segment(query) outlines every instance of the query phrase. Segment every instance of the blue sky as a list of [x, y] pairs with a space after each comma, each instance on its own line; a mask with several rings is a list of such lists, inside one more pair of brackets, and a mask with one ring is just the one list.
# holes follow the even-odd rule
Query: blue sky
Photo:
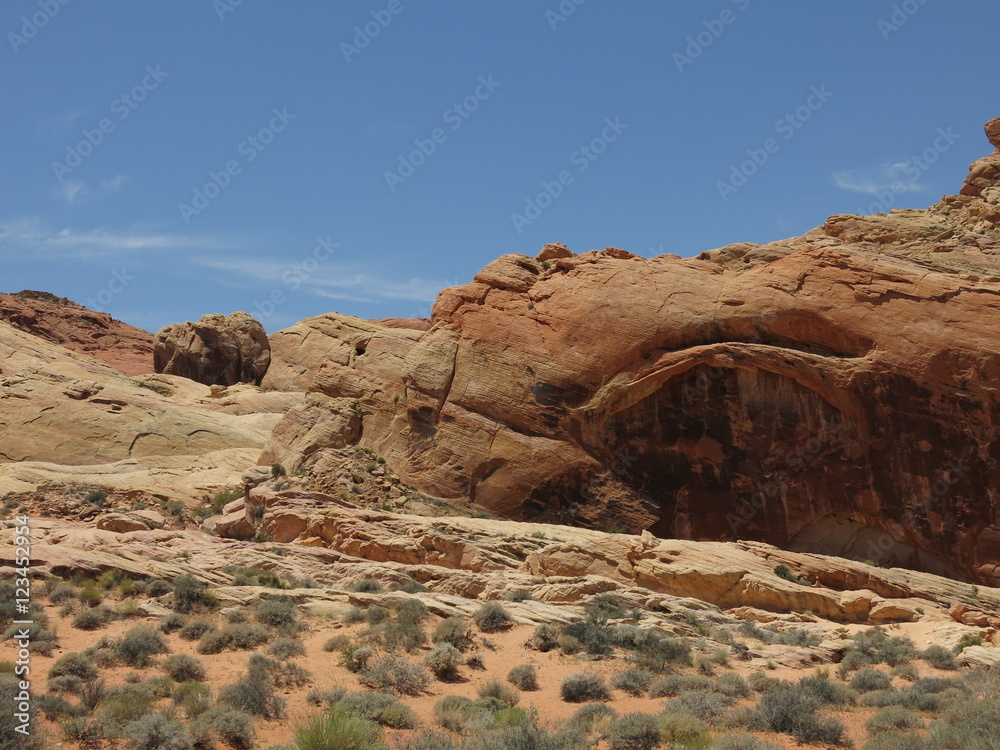
[[0, 120], [0, 254], [4, 263], [1, 290], [43, 289], [91, 306], [148, 330], [211, 312], [250, 311], [272, 332], [307, 316], [334, 311], [366, 317], [425, 316], [438, 289], [470, 281], [475, 272], [503, 252], [536, 253], [545, 242], [564, 242], [577, 253], [610, 245], [648, 256], [671, 252], [686, 256], [735, 241], [763, 242], [801, 234], [832, 214], [928, 205], [959, 188], [969, 163], [989, 151], [981, 126], [1000, 112], [994, 53], [998, 11], [995, 1], [731, 0], [679, 3], [620, 0], [293, 2], [254, 0], [102, 0], [8, 0], [0, 13], [3, 116]]

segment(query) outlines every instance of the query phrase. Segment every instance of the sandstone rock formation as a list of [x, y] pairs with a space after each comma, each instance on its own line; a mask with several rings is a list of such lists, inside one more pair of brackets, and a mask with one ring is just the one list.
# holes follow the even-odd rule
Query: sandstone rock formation
[[[277, 389], [311, 388], [309, 412], [290, 415], [278, 431], [289, 441], [282, 453], [291, 462], [320, 447], [323, 404], [362, 415], [357, 441], [384, 456], [404, 480], [433, 495], [470, 501], [511, 518], [557, 520], [600, 528], [648, 529], [658, 536], [697, 539], [751, 539], [998, 583], [1000, 579], [1000, 392], [1000, 211], [990, 191], [998, 187], [997, 153], [974, 166], [965, 190], [924, 211], [904, 210], [869, 217], [841, 215], [799, 238], [760, 245], [744, 242], [684, 260], [673, 255], [646, 259], [615, 248], [576, 255], [549, 245], [537, 258], [507, 254], [487, 266], [467, 285], [442, 291], [434, 307], [431, 330], [397, 329], [332, 314], [306, 320], [271, 337], [276, 360], [264, 384]], [[354, 429], [330, 432], [340, 441]], [[996, 120], [987, 127], [995, 146]]]
[[154, 371], [185, 377], [207, 385], [229, 386], [238, 383], [260, 384], [268, 368], [271, 356], [268, 338], [261, 324], [245, 312], [235, 312], [228, 316], [216, 314], [205, 315], [197, 322], [178, 323], [158, 330], [154, 342]]
[[47, 293], [26, 290], [15, 294], [0, 294], [0, 320], [20, 330], [76, 352], [90, 356], [127, 375], [153, 373], [153, 336], [148, 332], [121, 322], [106, 313], [96, 312], [63, 298]]

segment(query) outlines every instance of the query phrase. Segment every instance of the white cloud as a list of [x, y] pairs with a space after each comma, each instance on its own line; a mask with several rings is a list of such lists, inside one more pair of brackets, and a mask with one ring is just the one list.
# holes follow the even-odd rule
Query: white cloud
[[0, 223], [0, 251], [7, 249], [46, 256], [88, 258], [126, 255], [141, 252], [162, 252], [182, 250], [210, 250], [231, 249], [237, 246], [235, 242], [213, 237], [200, 237], [159, 232], [140, 227], [124, 231], [111, 231], [103, 229], [81, 230], [68, 228], [54, 229], [38, 218], [27, 218]]
[[310, 255], [304, 258], [284, 261], [267, 258], [199, 258], [195, 261], [198, 265], [245, 277], [254, 281], [268, 283], [279, 289], [306, 290], [313, 295], [331, 299], [367, 302], [389, 299], [432, 302], [443, 288], [460, 284], [458, 280], [432, 280], [416, 277], [401, 281], [395, 281], [360, 270], [349, 270], [332, 259], [317, 263]]
[[113, 178], [99, 183], [96, 190], [92, 190], [85, 182], [79, 182], [71, 180], [64, 180], [56, 190], [56, 195], [62, 198], [71, 205], [93, 198], [105, 197], [118, 191], [127, 179], [124, 175], [118, 175]]
[[833, 182], [838, 188], [868, 195], [879, 193], [893, 187], [897, 188], [897, 193], [918, 192], [927, 188], [907, 174], [914, 168], [907, 162], [892, 164], [883, 164], [873, 168], [865, 169], [838, 171], [832, 175]]

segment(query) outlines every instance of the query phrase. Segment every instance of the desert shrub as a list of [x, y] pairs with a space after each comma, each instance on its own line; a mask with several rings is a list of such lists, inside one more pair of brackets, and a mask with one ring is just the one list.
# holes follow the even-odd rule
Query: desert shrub
[[48, 721], [56, 721], [65, 718], [82, 716], [85, 712], [80, 706], [75, 705], [59, 695], [49, 694], [38, 696], [34, 700], [35, 708], [43, 714]]
[[662, 714], [660, 718], [660, 739], [669, 746], [680, 746], [691, 750], [704, 747], [708, 742], [707, 725], [702, 720], [689, 712], [679, 710]]
[[390, 706], [399, 702], [396, 696], [385, 693], [369, 691], [361, 691], [344, 694], [336, 704], [339, 708], [375, 722], [383, 710]]
[[832, 681], [824, 674], [801, 678], [798, 684], [800, 689], [817, 700], [821, 705], [840, 706], [852, 705], [855, 701], [856, 696], [851, 688]]
[[426, 633], [420, 625], [397, 620], [392, 620], [368, 629], [361, 636], [370, 643], [378, 644], [386, 651], [393, 652], [404, 650], [411, 653], [421, 648], [427, 641]]
[[947, 748], [954, 750], [997, 750], [1000, 746], [1000, 738], [997, 734], [997, 729], [1000, 725], [1000, 700], [994, 698], [983, 700], [973, 700], [957, 701], [946, 710], [942, 722], [935, 722], [930, 728], [929, 740], [932, 747]]
[[432, 639], [434, 643], [448, 643], [463, 652], [473, 646], [474, 638], [467, 623], [459, 617], [450, 617], [439, 622], [435, 629]]
[[139, 603], [136, 599], [126, 599], [118, 604], [114, 610], [114, 614], [122, 618], [129, 618], [138, 616], [140, 612]]
[[102, 603], [103, 598], [93, 581], [88, 581], [77, 595], [78, 600], [84, 605], [88, 607], [96, 607]]
[[289, 599], [270, 599], [261, 602], [256, 606], [253, 619], [265, 626], [281, 630], [286, 630], [295, 624], [295, 604]]
[[168, 634], [180, 630], [187, 623], [187, 619], [185, 616], [178, 613], [173, 613], [163, 618], [160, 622], [159, 628], [163, 633]]
[[738, 732], [720, 737], [708, 745], [708, 750], [779, 750], [780, 746], [764, 741], [753, 735], [743, 732]]
[[182, 639], [190, 641], [202, 639], [200, 638], [216, 629], [215, 625], [210, 621], [206, 619], [199, 619], [187, 623], [180, 628], [178, 635]]
[[660, 745], [660, 728], [657, 719], [653, 716], [643, 713], [630, 713], [613, 720], [607, 730], [606, 737], [610, 750], [652, 750]]
[[485, 663], [480, 654], [472, 654], [466, 658], [466, 665], [471, 669], [483, 671], [486, 669]]
[[384, 593], [384, 587], [380, 581], [370, 578], [365, 578], [353, 583], [347, 587], [349, 591], [357, 593]]
[[187, 614], [204, 609], [214, 608], [217, 602], [215, 598], [206, 586], [189, 574], [185, 574], [175, 579], [173, 587], [173, 597], [172, 608], [177, 612]]
[[200, 654], [217, 654], [225, 650], [247, 650], [256, 648], [268, 641], [268, 633], [262, 627], [239, 623], [227, 625], [223, 628], [206, 633], [200, 640], [197, 649]]
[[563, 700], [569, 702], [581, 702], [601, 700], [606, 700], [610, 698], [610, 692], [602, 676], [591, 673], [581, 673], [568, 676], [560, 682], [560, 694]]
[[686, 692], [664, 704], [664, 709], [667, 713], [676, 712], [689, 713], [713, 725], [720, 718], [733, 701], [722, 694], [696, 691]]
[[481, 684], [476, 691], [480, 698], [494, 698], [502, 702], [511, 707], [516, 706], [520, 699], [520, 692], [516, 689], [498, 680], [493, 679]]
[[656, 698], [675, 696], [685, 692], [698, 691], [708, 691], [712, 685], [712, 681], [703, 675], [669, 675], [652, 682], [649, 688], [649, 697]]
[[[570, 623], [563, 627], [559, 645], [568, 653], [574, 653], [579, 650], [584, 650], [591, 655], [603, 655], [611, 652], [611, 630], [604, 621], [596, 622], [588, 618], [587, 620]], [[566, 643], [571, 644], [571, 648], [566, 648]]]
[[881, 711], [870, 718], [866, 723], [865, 727], [869, 734], [877, 734], [883, 732], [922, 728], [923, 723], [918, 714], [905, 708], [899, 707], [891, 707]]
[[798, 582], [798, 578], [787, 564], [781, 563], [774, 568], [774, 574], [779, 577], [790, 582]]
[[435, 730], [425, 730], [417, 734], [403, 739], [401, 743], [397, 745], [398, 750], [459, 750], [452, 740], [449, 736]]
[[149, 713], [130, 722], [124, 727], [124, 734], [127, 739], [130, 750], [191, 750], [193, 746], [193, 740], [187, 728], [177, 719], [154, 713]]
[[891, 675], [895, 676], [910, 682], [916, 681], [919, 677], [919, 673], [916, 667], [908, 663], [899, 665], [892, 668]]
[[817, 712], [819, 701], [796, 687], [788, 685], [779, 687], [764, 694], [758, 706], [758, 710], [772, 731], [789, 734], [802, 743], [821, 742], [839, 745], [843, 743], [844, 726], [838, 720], [823, 718]]
[[704, 656], [700, 656], [695, 659], [695, 668], [698, 674], [706, 676], [715, 676], [714, 666], [712, 660]]
[[618, 714], [614, 708], [604, 703], [588, 703], [577, 710], [566, 722], [567, 728], [585, 734], [605, 729]]
[[64, 674], [59, 676], [53, 677], [48, 680], [47, 688], [49, 692], [55, 693], [77, 695], [86, 682], [78, 676], [73, 674]]
[[652, 681], [652, 674], [646, 671], [632, 668], [622, 671], [614, 675], [611, 681], [612, 687], [635, 697], [641, 697], [646, 694]]
[[206, 675], [205, 668], [196, 658], [186, 654], [175, 654], [166, 658], [161, 666], [165, 673], [176, 682], [201, 681], [205, 679]]
[[912, 734], [896, 732], [883, 732], [870, 736], [867, 743], [863, 746], [863, 750], [929, 750], [932, 746], [922, 737]]
[[953, 649], [953, 653], [959, 654], [966, 648], [970, 646], [983, 645], [984, 641], [981, 635], [970, 633], [965, 633], [960, 639]]
[[532, 665], [526, 664], [512, 668], [507, 675], [507, 680], [521, 691], [535, 691], [539, 689], [536, 668]]
[[359, 672], [359, 678], [360, 682], [371, 689], [408, 695], [418, 695], [425, 690], [430, 682], [430, 678], [426, 671], [419, 665], [411, 663], [392, 655], [386, 655], [375, 660]]
[[401, 622], [414, 625], [419, 625], [426, 619], [428, 612], [427, 607], [418, 599], [406, 599], [395, 605], [395, 618]]
[[217, 706], [200, 713], [190, 726], [195, 737], [197, 747], [209, 746], [214, 739], [236, 750], [249, 750], [254, 747], [255, 732], [252, 718], [244, 712], [224, 706]]
[[517, 589], [507, 593], [504, 597], [506, 601], [515, 602], [520, 602], [530, 600], [533, 598], [531, 592], [526, 589]]
[[651, 631], [646, 633], [636, 645], [633, 651], [633, 660], [639, 667], [658, 674], [669, 672], [674, 666], [691, 666], [692, 662], [690, 647], [684, 641], [664, 636], [658, 633]]
[[341, 649], [339, 664], [354, 673], [360, 672], [367, 667], [375, 655], [375, 650], [368, 646], [349, 644]]
[[357, 624], [366, 620], [365, 610], [364, 610], [359, 607], [352, 607], [343, 615], [343, 622], [346, 624]]
[[851, 680], [850, 687], [859, 692], [863, 693], [881, 690], [887, 690], [892, 687], [891, 678], [886, 672], [869, 667], [858, 671]]
[[463, 696], [456, 696], [452, 695], [441, 699], [435, 703], [434, 710], [435, 721], [445, 729], [455, 732], [464, 732], [470, 721], [476, 716], [486, 713], [483, 709], [474, 705], [473, 701]]
[[295, 638], [282, 637], [276, 639], [269, 647], [268, 651], [271, 655], [280, 660], [285, 660], [304, 655], [306, 651], [301, 639]]
[[94, 607], [83, 609], [75, 615], [71, 623], [74, 628], [87, 631], [95, 630], [103, 627], [110, 623], [114, 616], [114, 613], [104, 605], [99, 605]]
[[144, 590], [147, 597], [154, 598], [166, 595], [174, 590], [172, 586], [162, 579], [156, 578], [149, 578], [144, 581]]
[[[75, 717], [60, 723], [60, 729], [63, 739], [70, 742], [76, 742], [81, 748], [88, 747], [100, 747], [104, 739], [101, 725], [95, 721], [90, 721], [81, 717]], [[17, 749], [41, 748], [41, 734], [36, 732], [31, 734], [27, 737], [21, 739], [21, 744], [17, 745]], [[35, 737], [37, 741], [32, 742], [30, 737]], [[6, 750], [8, 746], [0, 745]]]
[[759, 693], [766, 693], [782, 685], [783, 681], [767, 675], [763, 672], [755, 672], [748, 676], [747, 681], [751, 689]]
[[749, 696], [751, 691], [745, 679], [736, 673], [727, 673], [720, 676], [716, 681], [712, 689], [717, 692], [732, 698], [743, 698]]
[[247, 671], [235, 684], [224, 686], [219, 693], [219, 701], [254, 716], [270, 719], [280, 718], [284, 715], [285, 701], [276, 694], [274, 679], [268, 669], [268, 660], [258, 655], [252, 655], [248, 661]]
[[954, 670], [958, 669], [958, 663], [953, 653], [939, 645], [932, 645], [921, 653], [920, 658], [935, 668], [943, 670]]
[[69, 601], [76, 600], [77, 592], [73, 586], [67, 583], [60, 583], [49, 591], [48, 596], [50, 602], [54, 604], [61, 604]]
[[880, 628], [872, 628], [853, 636], [853, 645], [845, 652], [840, 671], [842, 677], [853, 670], [864, 666], [885, 663], [892, 667], [909, 662], [918, 655], [914, 645], [910, 638], [889, 636]]
[[483, 604], [473, 615], [473, 619], [479, 630], [485, 633], [494, 633], [509, 629], [514, 624], [514, 620], [505, 608], [499, 602], [491, 601]]
[[211, 688], [204, 683], [191, 681], [179, 684], [175, 689], [172, 696], [173, 703], [181, 707], [187, 719], [194, 719], [214, 706], [214, 700]]
[[107, 696], [108, 692], [104, 679], [102, 679], [87, 682], [82, 685], [79, 692], [79, 698], [80, 704], [89, 714], [96, 710]]
[[330, 652], [339, 651], [351, 644], [348, 636], [342, 634], [340, 635], [334, 636], [324, 642], [322, 647], [325, 652]]
[[306, 695], [306, 701], [311, 705], [319, 706], [326, 705], [333, 705], [342, 699], [346, 693], [345, 689], [333, 687], [333, 688], [324, 689], [314, 688], [309, 690]]
[[122, 638], [114, 642], [112, 649], [117, 657], [126, 665], [138, 668], [145, 668], [152, 663], [152, 656], [168, 652], [168, 646], [161, 633], [155, 629], [147, 626], [138, 626], [128, 630]]
[[85, 681], [96, 679], [98, 675], [98, 669], [87, 657], [80, 653], [72, 652], [63, 655], [53, 664], [48, 673], [49, 678], [70, 675]]
[[100, 721], [113, 731], [118, 732], [127, 723], [152, 711], [155, 698], [152, 690], [147, 685], [122, 685], [110, 689], [100, 707]]
[[382, 731], [378, 724], [346, 711], [334, 707], [301, 725], [296, 729], [294, 737], [296, 750], [381, 750], [386, 747], [382, 741]]
[[529, 647], [542, 652], [546, 652], [559, 648], [560, 630], [555, 626], [548, 623], [537, 626], [528, 644]]
[[462, 654], [458, 649], [449, 643], [442, 642], [437, 644], [429, 651], [424, 660], [427, 667], [439, 680], [448, 681], [456, 679], [458, 675], [458, 668], [463, 662]]
[[394, 729], [415, 729], [419, 724], [419, 720], [415, 712], [410, 707], [398, 702], [397, 702], [385, 708], [379, 715], [376, 722], [383, 726]]

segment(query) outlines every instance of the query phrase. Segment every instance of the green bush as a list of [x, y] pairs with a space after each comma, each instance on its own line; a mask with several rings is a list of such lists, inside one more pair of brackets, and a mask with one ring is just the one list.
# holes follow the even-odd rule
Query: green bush
[[790, 582], [798, 582], [798, 578], [787, 564], [781, 563], [776, 566], [773, 571], [776, 576]]
[[90, 631], [101, 628], [109, 624], [114, 617], [114, 613], [104, 605], [99, 605], [94, 607], [82, 610], [75, 615], [71, 623], [73, 627], [81, 630]]
[[611, 681], [612, 687], [635, 697], [641, 697], [645, 695], [649, 689], [652, 679], [652, 674], [647, 671], [633, 668], [622, 671], [614, 675]]
[[845, 652], [839, 672], [842, 677], [854, 670], [864, 666], [885, 663], [891, 667], [907, 663], [917, 656], [915, 646], [909, 638], [888, 636], [884, 631], [878, 628], [872, 628], [853, 636], [854, 645]]
[[187, 729], [178, 719], [152, 713], [140, 717], [128, 723], [123, 730], [128, 741], [130, 750], [191, 750], [194, 745], [193, 740]]
[[463, 653], [473, 645], [474, 639], [466, 622], [458, 617], [449, 617], [439, 623], [436, 627], [432, 640], [436, 643], [448, 643]]
[[418, 734], [405, 738], [397, 746], [399, 750], [459, 750], [449, 736], [435, 730], [424, 730]]
[[382, 741], [382, 730], [378, 724], [346, 711], [334, 707], [301, 725], [296, 729], [294, 738], [296, 750], [382, 750], [387, 747]]
[[223, 628], [206, 633], [200, 640], [197, 649], [200, 654], [217, 654], [225, 650], [245, 650], [254, 649], [267, 642], [269, 635], [262, 627], [241, 623], [227, 625]]
[[347, 587], [349, 591], [357, 593], [384, 593], [384, 587], [381, 582], [376, 579], [366, 578], [353, 583]]
[[77, 596], [77, 591], [73, 586], [67, 583], [58, 583], [48, 594], [49, 601], [54, 604], [61, 604], [70, 601], [76, 600]]
[[192, 681], [179, 684], [173, 692], [172, 699], [175, 704], [181, 707], [187, 719], [194, 719], [214, 706], [214, 700], [211, 688], [206, 684]]
[[491, 679], [480, 685], [476, 692], [480, 698], [494, 698], [511, 707], [515, 707], [520, 700], [520, 691], [495, 679]]
[[644, 713], [629, 713], [613, 720], [608, 728], [606, 735], [609, 750], [652, 750], [660, 745], [660, 728], [659, 723], [655, 717]]
[[839, 720], [823, 718], [817, 712], [820, 701], [795, 686], [785, 685], [772, 690], [764, 694], [758, 706], [758, 710], [772, 731], [788, 734], [803, 743], [821, 742], [839, 745], [844, 743], [844, 726]]
[[374, 649], [368, 646], [348, 644], [341, 649], [340, 665], [354, 673], [358, 673], [365, 669], [374, 657], [375, 653]]
[[676, 712], [689, 713], [711, 724], [715, 724], [731, 704], [733, 700], [719, 693], [695, 692], [686, 692], [664, 704], [664, 709], [667, 713]]
[[289, 599], [270, 599], [261, 602], [255, 607], [254, 616], [255, 620], [265, 626], [281, 630], [286, 630], [295, 624], [295, 604]]
[[84, 681], [95, 680], [98, 675], [98, 668], [83, 654], [72, 652], [62, 655], [49, 670], [48, 675], [49, 679], [66, 675], [74, 676]]
[[649, 688], [649, 696], [653, 698], [670, 697], [693, 691], [705, 692], [711, 689], [712, 683], [711, 679], [702, 675], [669, 675], [652, 682]]
[[866, 723], [866, 730], [872, 735], [884, 732], [896, 731], [923, 728], [923, 723], [919, 715], [912, 711], [901, 707], [889, 707], [872, 716]]
[[287, 660], [304, 655], [306, 651], [304, 646], [301, 640], [297, 638], [282, 637], [277, 639], [270, 645], [268, 650], [271, 655], [280, 660]]
[[708, 744], [707, 725], [696, 716], [688, 712], [680, 711], [669, 712], [660, 716], [660, 732], [661, 740], [671, 747], [679, 746], [691, 750], [702, 748]]
[[161, 633], [156, 629], [146, 626], [138, 626], [128, 630], [122, 638], [114, 642], [112, 648], [116, 656], [126, 665], [138, 668], [145, 668], [152, 663], [152, 656], [168, 652], [169, 648]]
[[633, 650], [632, 658], [638, 667], [659, 674], [668, 673], [674, 666], [692, 666], [691, 649], [684, 641], [664, 636], [654, 631], [649, 631], [643, 635]]
[[205, 667], [195, 658], [186, 654], [175, 654], [166, 658], [161, 666], [165, 673], [176, 682], [203, 681], [206, 676]]
[[424, 691], [430, 683], [430, 679], [426, 671], [419, 665], [410, 663], [392, 655], [387, 655], [374, 660], [359, 672], [359, 679], [362, 684], [374, 690], [397, 693], [408, 695], [418, 695]]
[[892, 676], [899, 677], [909, 682], [915, 682], [919, 677], [919, 673], [916, 667], [909, 663], [898, 665], [892, 668], [891, 673]]
[[463, 662], [462, 653], [450, 643], [442, 642], [436, 644], [425, 657], [424, 661], [429, 670], [441, 681], [453, 681], [459, 676], [458, 668]]
[[780, 746], [766, 742], [753, 735], [743, 732], [731, 733], [717, 739], [708, 746], [708, 750], [780, 750]]
[[173, 598], [172, 607], [176, 612], [187, 614], [201, 610], [214, 608], [217, 604], [217, 600], [207, 587], [188, 573], [175, 579], [173, 587]]
[[168, 634], [180, 630], [187, 622], [187, 618], [179, 613], [172, 613], [164, 618], [160, 621], [159, 627], [162, 633]]
[[183, 639], [188, 641], [199, 640], [206, 634], [215, 630], [216, 626], [210, 621], [206, 619], [198, 619], [185, 624], [179, 629], [178, 636]]
[[551, 624], [543, 624], [536, 627], [533, 635], [528, 644], [530, 648], [543, 652], [551, 651], [559, 647], [559, 642], [561, 634], [558, 628]]
[[491, 601], [483, 604], [473, 615], [473, 619], [480, 631], [487, 633], [494, 633], [506, 630], [513, 626], [514, 620], [505, 608], [499, 602]]
[[61, 696], [49, 694], [36, 697], [34, 701], [36, 709], [42, 713], [48, 721], [57, 721], [63, 718], [82, 716], [85, 712], [81, 707], [71, 703]]
[[151, 712], [156, 698], [154, 692], [146, 685], [122, 685], [110, 689], [101, 704], [100, 711], [100, 719], [102, 723], [116, 732], [129, 722]]
[[268, 660], [258, 655], [252, 655], [248, 661], [247, 671], [236, 683], [223, 687], [219, 694], [219, 700], [223, 703], [254, 716], [270, 719], [278, 719], [284, 715], [285, 701], [277, 695], [274, 680], [268, 669]]
[[325, 705], [329, 706], [335, 704], [345, 696], [346, 692], [344, 688], [336, 688], [322, 689], [314, 688], [309, 690], [306, 696], [306, 700], [310, 705], [321, 706]]
[[953, 653], [939, 645], [932, 645], [921, 653], [920, 658], [935, 668], [943, 670], [957, 670], [959, 665]]
[[428, 612], [427, 607], [418, 599], [406, 599], [395, 605], [395, 616], [398, 621], [409, 624], [415, 625], [419, 625], [426, 619]]
[[751, 692], [750, 688], [745, 679], [741, 676], [735, 673], [727, 673], [720, 676], [716, 681], [712, 689], [714, 691], [735, 699], [748, 697]]
[[887, 690], [892, 687], [891, 678], [887, 673], [880, 670], [868, 667], [862, 669], [855, 674], [850, 683], [850, 687], [858, 692], [865, 693], [875, 691]]
[[236, 750], [251, 750], [254, 746], [255, 735], [253, 721], [249, 715], [242, 711], [223, 706], [216, 706], [201, 712], [191, 724], [192, 731], [196, 738], [198, 747], [210, 747], [212, 742], [216, 740]]
[[102, 679], [87, 682], [82, 685], [79, 692], [80, 704], [89, 714], [96, 710], [108, 695], [108, 691], [106, 687], [105, 681]]
[[568, 676], [560, 682], [560, 694], [563, 700], [569, 702], [603, 701], [610, 698], [610, 692], [602, 676], [591, 673], [581, 673]]
[[507, 676], [507, 680], [517, 688], [523, 691], [537, 691], [539, 687], [538, 683], [537, 672], [534, 666], [529, 664], [525, 664], [512, 668]]

